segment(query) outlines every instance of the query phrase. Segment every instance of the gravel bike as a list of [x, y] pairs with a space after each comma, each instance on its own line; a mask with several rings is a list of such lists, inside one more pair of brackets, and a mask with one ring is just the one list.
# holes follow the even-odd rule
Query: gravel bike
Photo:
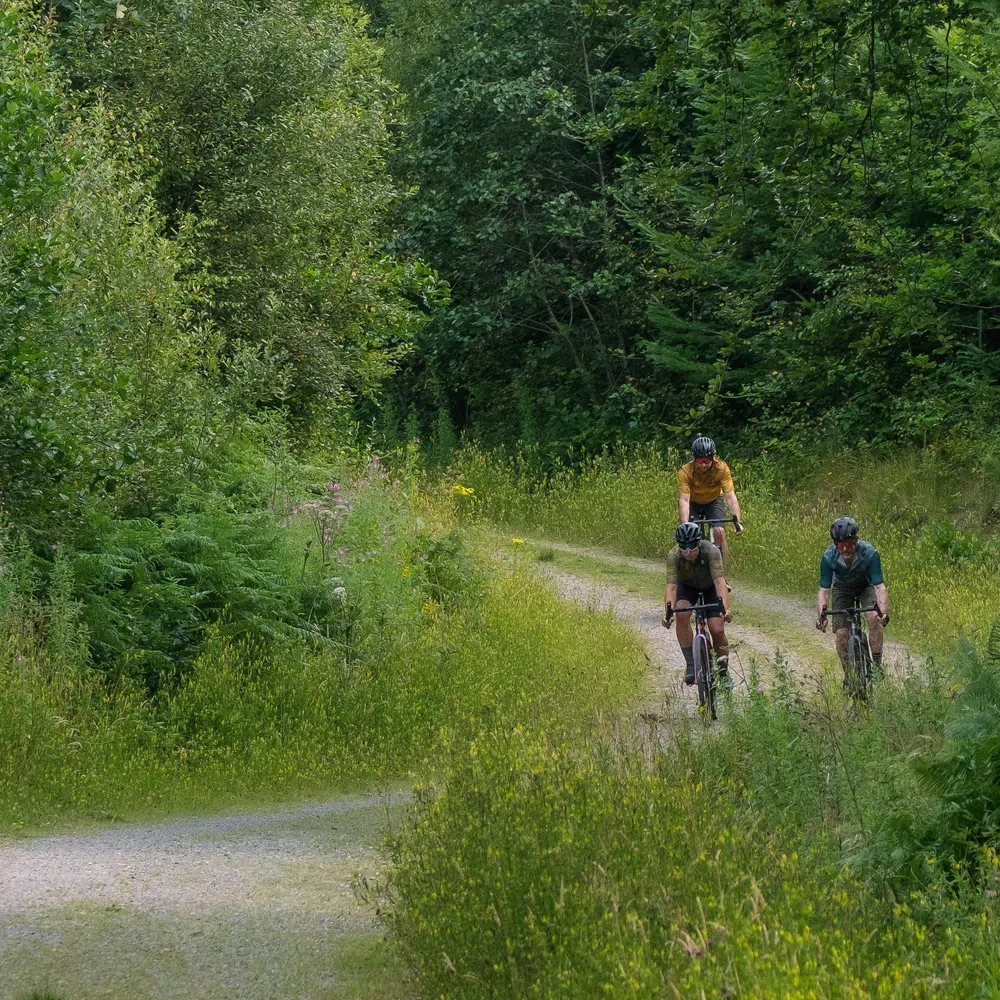
[[695, 619], [692, 653], [699, 707], [707, 713], [712, 721], [717, 720], [717, 684], [711, 650], [711, 643], [707, 628], [708, 614], [716, 609], [726, 612], [721, 600], [710, 604], [705, 603], [702, 594], [695, 605], [681, 608], [671, 608], [671, 604], [667, 605], [668, 614], [694, 613]]
[[824, 606], [821, 617], [824, 619], [839, 615], [847, 618], [849, 631], [847, 651], [847, 665], [846, 682], [850, 697], [859, 701], [868, 701], [872, 685], [872, 668], [873, 660], [865, 623], [865, 615], [873, 611], [881, 616], [881, 610], [877, 604], [862, 608], [856, 599], [853, 607], [841, 610], [830, 610]]

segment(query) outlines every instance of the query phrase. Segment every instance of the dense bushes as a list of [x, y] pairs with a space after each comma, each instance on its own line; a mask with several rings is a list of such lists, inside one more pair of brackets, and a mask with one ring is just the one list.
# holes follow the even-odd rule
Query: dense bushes
[[[991, 941], [997, 923], [993, 909], [978, 902], [968, 923], [953, 909], [946, 929], [928, 930], [928, 913], [915, 898], [894, 906], [873, 894], [846, 871], [822, 839], [807, 838], [785, 817], [768, 814], [741, 783], [737, 769], [728, 778], [707, 762], [726, 738], [664, 752], [650, 768], [638, 751], [617, 758], [596, 746], [566, 743], [537, 732], [497, 730], [457, 762], [444, 788], [424, 794], [396, 844], [393, 884], [399, 902], [392, 921], [427, 995], [467, 998], [734, 995], [769, 997], [969, 996], [996, 970]], [[817, 790], [811, 782], [786, 794], [803, 796]]]
[[424, 329], [393, 390], [402, 414], [415, 402], [427, 432], [442, 410], [486, 443], [535, 442], [551, 457], [582, 445], [592, 453], [611, 440], [676, 442], [711, 425], [743, 438], [748, 446], [809, 452], [823, 439], [928, 443], [957, 432], [974, 437], [990, 431], [997, 401], [996, 150], [996, 85], [991, 73], [1000, 43], [992, 7], [974, 2], [759, 4], [650, 0], [622, 3], [380, 0], [393, 72], [411, 96], [409, 142], [399, 170], [422, 190], [407, 206], [407, 240], [453, 284], [453, 300]]
[[[416, 320], [404, 296], [419, 292], [421, 274], [386, 253], [386, 214], [401, 193], [385, 168], [397, 100], [380, 72], [378, 51], [365, 34], [365, 20], [344, 3], [263, 4], [234, 0], [178, 4], [170, 0], [155, 0], [134, 9], [66, 3], [58, 50], [76, 86], [99, 94], [115, 115], [116, 136], [139, 136], [132, 145], [135, 169], [151, 182], [151, 194], [171, 233], [184, 230], [204, 288], [201, 314], [223, 339], [223, 370], [244, 375], [261, 402], [288, 406], [300, 426], [329, 428], [333, 414], [359, 395], [374, 393]], [[242, 410], [255, 406], [252, 396], [240, 400]]]
[[[372, 393], [417, 315], [405, 298], [421, 279], [384, 254], [386, 212], [397, 195], [384, 164], [395, 103], [361, 19], [348, 8], [281, 10], [235, 1], [230, 4], [128, 6], [66, 3], [42, 21], [30, 4], [15, 4], [0, 19], [0, 207], [0, 464], [7, 573], [24, 608], [71, 607], [82, 660], [111, 678], [152, 692], [181, 679], [201, 652], [209, 628], [228, 638], [319, 640], [335, 610], [281, 539], [276, 521], [290, 496], [308, 505], [327, 491], [299, 466], [297, 455], [311, 432], [345, 425], [344, 408], [360, 393]], [[327, 562], [330, 536], [343, 511], [320, 504], [328, 521], [315, 543]], [[39, 610], [25, 627], [44, 647], [53, 619]]]

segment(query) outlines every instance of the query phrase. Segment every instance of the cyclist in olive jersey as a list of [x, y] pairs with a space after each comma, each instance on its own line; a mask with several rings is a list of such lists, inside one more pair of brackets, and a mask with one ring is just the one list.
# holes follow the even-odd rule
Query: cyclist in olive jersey
[[[817, 598], [817, 628], [825, 633], [829, 619], [823, 615], [823, 609], [844, 610], [853, 606], [856, 599], [863, 606], [878, 606], [879, 612], [870, 612], [866, 615], [875, 676], [881, 676], [882, 670], [884, 628], [889, 622], [889, 601], [878, 551], [870, 543], [859, 539], [859, 526], [852, 517], [841, 517], [834, 521], [830, 530], [832, 541], [824, 553], [820, 567], [820, 587]], [[847, 683], [848, 623], [844, 616], [834, 616], [836, 647], [845, 672], [845, 684]]]
[[731, 686], [728, 670], [728, 642], [725, 631], [725, 622], [730, 622], [732, 618], [721, 553], [715, 544], [702, 538], [698, 524], [689, 522], [680, 525], [675, 532], [676, 544], [667, 556], [667, 574], [664, 598], [665, 612], [662, 624], [669, 629], [677, 613], [677, 639], [686, 663], [685, 683], [692, 686], [695, 682], [693, 655], [693, 634], [690, 611], [684, 611], [703, 597], [706, 604], [722, 603], [722, 610], [717, 608], [708, 613], [708, 627], [715, 650], [719, 679], [724, 686]]
[[[715, 453], [715, 445], [711, 438], [699, 437], [692, 442], [693, 459], [678, 470], [678, 495], [679, 517], [681, 523], [699, 519], [723, 520], [726, 516], [726, 504], [736, 519], [735, 530], [738, 535], [743, 531], [741, 512], [730, 469]], [[716, 524], [713, 528], [712, 536], [722, 555], [724, 563], [728, 552], [726, 533], [724, 526]]]

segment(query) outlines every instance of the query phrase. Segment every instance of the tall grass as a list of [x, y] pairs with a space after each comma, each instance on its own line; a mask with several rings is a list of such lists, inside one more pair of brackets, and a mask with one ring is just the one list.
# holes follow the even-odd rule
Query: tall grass
[[[988, 456], [953, 465], [932, 452], [911, 452], [893, 459], [872, 459], [853, 453], [837, 456], [793, 485], [766, 456], [733, 465], [747, 531], [730, 545], [734, 577], [779, 594], [811, 599], [817, 591], [819, 558], [829, 542], [828, 526], [837, 515], [851, 514], [861, 522], [862, 536], [880, 548], [893, 607], [893, 630], [922, 648], [946, 653], [959, 633], [979, 641], [1000, 607], [1000, 545], [990, 538], [997, 521], [995, 468]], [[677, 514], [676, 469], [684, 457], [650, 450], [602, 455], [580, 465], [540, 476], [529, 456], [504, 456], [467, 447], [457, 456], [451, 477], [474, 492], [476, 514], [515, 530], [578, 543], [604, 546], [623, 553], [660, 557], [672, 546]]]
[[[893, 838], [895, 818], [908, 813], [956, 818], [946, 799], [938, 810], [911, 761], [935, 746], [928, 738], [951, 712], [945, 671], [931, 667], [881, 695], [861, 718], [848, 718], [833, 692], [806, 703], [787, 679], [728, 707], [728, 725], [716, 733], [680, 730], [651, 761], [644, 747], [551, 733], [539, 727], [497, 728], [456, 759], [444, 785], [420, 790], [415, 810], [394, 843], [392, 923], [426, 995], [461, 998], [750, 996], [766, 998], [964, 997], [986, 995], [1000, 970], [994, 886], [999, 882], [995, 852], [987, 857], [985, 882], [972, 868], [933, 856], [933, 837], [918, 845]], [[909, 853], [909, 878], [890, 877], [883, 863], [901, 848]]]
[[642, 652], [621, 625], [563, 605], [536, 580], [513, 567], [490, 566], [469, 550], [448, 506], [428, 504], [412, 483], [392, 484], [370, 474], [352, 487], [344, 484], [352, 508], [326, 544], [328, 562], [323, 564], [315, 511], [293, 501], [283, 531], [289, 599], [303, 603], [298, 630], [261, 620], [250, 629], [223, 614], [208, 630], [200, 651], [178, 681], [151, 693], [139, 677], [93, 669], [70, 590], [38, 607], [17, 587], [8, 596], [6, 633], [0, 648], [0, 826], [39, 825], [67, 817], [129, 814], [271, 799], [401, 776], [456, 742], [466, 744], [495, 720], [550, 718], [572, 726], [601, 708], [624, 704], [642, 677]]

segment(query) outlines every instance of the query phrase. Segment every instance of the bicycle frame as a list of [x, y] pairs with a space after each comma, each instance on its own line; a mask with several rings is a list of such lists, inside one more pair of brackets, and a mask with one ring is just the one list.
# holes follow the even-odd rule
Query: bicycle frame
[[[845, 675], [851, 697], [867, 702], [872, 679], [871, 674], [872, 655], [867, 633], [864, 624], [864, 616], [872, 612], [881, 615], [881, 610], [876, 603], [869, 607], [856, 606], [847, 609], [831, 610], [824, 607], [821, 614], [822, 619], [837, 616], [846, 617], [849, 632], [848, 641], [848, 663]], [[855, 663], [851, 664], [853, 658]]]
[[706, 604], [702, 595], [698, 600], [694, 605], [674, 608], [668, 603], [665, 609], [674, 615], [685, 614], [694, 614], [695, 619], [692, 651], [695, 667], [695, 675], [698, 692], [699, 707], [706, 709], [712, 722], [717, 719], [716, 700], [716, 685], [712, 663], [711, 646], [707, 627], [708, 613], [715, 610], [726, 611], [722, 601]]

